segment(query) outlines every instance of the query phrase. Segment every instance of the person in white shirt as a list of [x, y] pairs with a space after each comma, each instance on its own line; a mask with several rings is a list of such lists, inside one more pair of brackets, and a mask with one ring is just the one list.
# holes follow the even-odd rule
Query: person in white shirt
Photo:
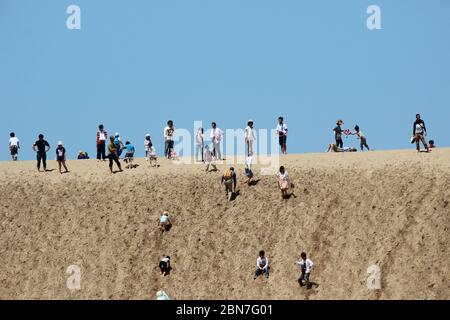
[[223, 135], [223, 133], [221, 129], [217, 128], [216, 122], [212, 122], [212, 128], [210, 136], [211, 140], [213, 144], [213, 154], [216, 160], [222, 160], [221, 152], [220, 147], [220, 143], [222, 139]]
[[290, 179], [287, 171], [286, 171], [284, 166], [280, 166], [279, 172], [277, 174], [278, 185], [281, 191], [282, 197], [283, 199], [287, 199], [288, 197], [288, 191], [290, 184]]
[[245, 140], [247, 152], [247, 156], [252, 156], [253, 154], [253, 144], [256, 139], [256, 135], [255, 130], [253, 127], [253, 120], [249, 119], [251, 120], [248, 120], [247, 126], [245, 129]]
[[301, 270], [301, 274], [298, 280], [298, 281], [301, 287], [302, 286], [306, 285], [307, 289], [311, 289], [311, 284], [309, 280], [310, 275], [312, 268], [314, 264], [313, 263], [307, 256], [305, 252], [302, 252], [299, 260], [295, 262], [295, 264], [300, 266]]
[[14, 132], [12, 132], [10, 133], [9, 146], [10, 153], [12, 157], [13, 162], [14, 161], [17, 161], [18, 157], [18, 152], [20, 148], [20, 142], [18, 138], [16, 137]]
[[195, 139], [196, 155], [196, 160], [198, 163], [199, 159], [198, 155], [200, 151], [201, 153], [201, 160], [203, 163], [204, 159], [203, 155], [204, 153], [204, 143], [203, 132], [204, 134], [203, 128], [198, 128]]
[[172, 151], [174, 147], [174, 137], [175, 129], [173, 125], [173, 121], [171, 120], [170, 119], [167, 123], [167, 125], [164, 130], [165, 150], [165, 157], [169, 159], [170, 159], [170, 154]]
[[259, 253], [259, 257], [257, 258], [256, 265], [256, 269], [254, 277], [255, 280], [258, 276], [264, 274], [267, 279], [269, 278], [269, 261], [267, 257], [265, 257], [265, 253], [262, 249]]
[[286, 154], [287, 153], [286, 149], [287, 149], [286, 145], [288, 130], [287, 126], [284, 122], [283, 116], [282, 118], [281, 115], [278, 119], [278, 124], [276, 128], [276, 132], [279, 138], [279, 143], [281, 147], [281, 150], [282, 154]]
[[163, 256], [161, 260], [160, 259], [159, 267], [162, 275], [165, 276], [169, 274], [171, 269], [170, 262], [170, 256]]

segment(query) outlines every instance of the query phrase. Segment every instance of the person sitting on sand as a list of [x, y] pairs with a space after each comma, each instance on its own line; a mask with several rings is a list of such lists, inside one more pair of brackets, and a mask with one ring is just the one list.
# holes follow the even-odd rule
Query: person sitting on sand
[[14, 132], [11, 132], [10, 135], [9, 144], [9, 148], [11, 156], [13, 161], [17, 161], [18, 157], [18, 152], [20, 148], [20, 142], [18, 138], [16, 137]]
[[69, 172], [67, 167], [66, 164], [66, 150], [64, 147], [62, 142], [60, 140], [56, 149], [56, 159], [58, 163], [59, 167], [59, 171], [61, 175], [63, 172], [61, 171], [62, 167], [63, 166], [65, 170], [64, 174], [65, 173]]
[[213, 154], [208, 145], [207, 145], [203, 148], [205, 148], [205, 153], [203, 159], [204, 157], [204, 162], [206, 166], [206, 172], [209, 172], [209, 167], [212, 166], [213, 170], [217, 172], [217, 168], [214, 162], [215, 162], [215, 160]]
[[259, 253], [259, 256], [256, 261], [256, 270], [254, 276], [254, 280], [259, 276], [263, 274], [264, 274], [267, 279], [269, 278], [269, 269], [270, 269], [269, 265], [269, 261], [267, 257], [265, 257], [265, 253], [262, 249]]
[[89, 159], [89, 157], [88, 153], [81, 150], [78, 153], [77, 159], [80, 160], [85, 159]]
[[160, 229], [161, 233], [164, 233], [165, 231], [169, 231], [172, 225], [167, 211], [164, 211], [162, 215], [160, 217], [159, 221], [160, 225]]
[[161, 274], [164, 276], [168, 275], [171, 267], [170, 266], [170, 256], [163, 256], [159, 263], [159, 267], [161, 271]]
[[252, 181], [253, 175], [252, 166], [253, 158], [252, 156], [248, 156], [246, 160], [245, 170], [245, 174], [247, 178], [246, 184], [247, 183], [250, 187]]
[[365, 136], [360, 130], [359, 126], [357, 124], [354, 129], [355, 129], [355, 133], [354, 133], [360, 141], [360, 145], [361, 151], [364, 151], [364, 147], [366, 147], [369, 152], [371, 150], [367, 144], [367, 140]]
[[436, 148], [434, 140], [429, 140], [429, 147], [428, 145], [429, 149], [431, 149]]
[[50, 150], [50, 146], [46, 140], [44, 140], [44, 136], [43, 134], [39, 134], [38, 139], [33, 145], [32, 147], [35, 152], [36, 152], [37, 156], [37, 168], [40, 173], [40, 167], [42, 161], [44, 172], [48, 171], [47, 170], [46, 163], [46, 153]]
[[287, 171], [286, 171], [284, 166], [280, 166], [279, 172], [277, 174], [277, 179], [278, 185], [281, 191], [282, 197], [284, 199], [288, 198], [288, 191], [290, 183], [290, 179]]
[[225, 186], [226, 195], [229, 201], [231, 201], [232, 196], [236, 191], [237, 177], [233, 167], [230, 167], [229, 169], [225, 171], [223, 175], [222, 174], [221, 184], [224, 184]]
[[150, 166], [154, 167], [158, 167], [158, 163], [156, 150], [154, 146], [152, 145], [148, 154], [148, 157]]
[[348, 147], [340, 148], [338, 147], [334, 144], [329, 144], [328, 147], [327, 152], [357, 152], [357, 149], [353, 147]]
[[302, 252], [299, 260], [295, 262], [295, 264], [300, 266], [301, 270], [301, 274], [298, 280], [300, 286], [305, 286], [306, 284], [307, 289], [311, 289], [311, 284], [309, 280], [310, 275], [312, 268], [314, 264], [313, 263], [307, 256], [305, 252]]
[[113, 162], [115, 162], [118, 167], [120, 172], [122, 172], [121, 164], [120, 164], [117, 153], [118, 148], [116, 144], [115, 143], [115, 137], [111, 136], [110, 137], [110, 142], [108, 146], [108, 152], [109, 152], [108, 156], [109, 160], [109, 164], [110, 172], [113, 173]]
[[125, 146], [126, 154], [125, 152], [124, 161], [128, 164], [127, 166], [128, 168], [132, 168], [133, 167], [132, 163], [134, 158], [135, 148], [130, 142], [131, 141], [126, 141]]

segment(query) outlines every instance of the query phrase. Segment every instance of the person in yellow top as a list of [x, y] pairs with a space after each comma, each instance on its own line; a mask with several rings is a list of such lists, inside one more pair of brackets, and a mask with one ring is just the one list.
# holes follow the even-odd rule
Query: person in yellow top
[[109, 152], [108, 156], [109, 160], [109, 164], [110, 172], [113, 173], [113, 162], [115, 162], [116, 163], [118, 167], [120, 172], [122, 172], [123, 171], [121, 167], [120, 163], [118, 159], [118, 153], [117, 155], [118, 150], [118, 146], [114, 143], [114, 137], [112, 136], [110, 136], [110, 142], [108, 146], [108, 152]]

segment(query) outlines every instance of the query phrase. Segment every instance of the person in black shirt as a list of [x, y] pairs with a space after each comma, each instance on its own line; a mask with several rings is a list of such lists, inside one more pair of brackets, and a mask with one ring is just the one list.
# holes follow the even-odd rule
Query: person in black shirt
[[429, 149], [425, 138], [427, 132], [426, 127], [424, 122], [421, 118], [420, 114], [416, 114], [416, 119], [413, 125], [413, 136], [415, 140], [416, 144], [416, 148], [419, 153], [420, 151], [420, 142], [422, 142], [424, 146], [428, 153]]
[[336, 126], [333, 130], [335, 134], [336, 146], [339, 148], [343, 148], [342, 131], [341, 124], [342, 126], [343, 122], [342, 120], [338, 120], [336, 124]]
[[50, 150], [50, 146], [46, 140], [44, 140], [44, 136], [43, 134], [39, 134], [38, 138], [40, 138], [32, 146], [33, 150], [37, 153], [37, 167], [39, 172], [40, 170], [41, 161], [42, 161], [44, 170], [44, 173], [47, 169], [46, 168], [46, 153]]

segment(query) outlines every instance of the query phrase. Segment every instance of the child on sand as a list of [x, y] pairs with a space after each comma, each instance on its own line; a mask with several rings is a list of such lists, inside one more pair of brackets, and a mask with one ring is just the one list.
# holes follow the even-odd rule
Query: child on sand
[[69, 172], [65, 162], [66, 162], [66, 150], [64, 147], [62, 142], [60, 140], [56, 149], [56, 159], [58, 163], [59, 167], [59, 171], [61, 175], [63, 172], [61, 171], [62, 167], [63, 166], [65, 170], [64, 174], [65, 173]]
[[311, 270], [314, 264], [313, 263], [307, 256], [305, 252], [302, 252], [299, 260], [294, 263], [298, 265], [299, 265], [301, 269], [301, 274], [298, 280], [298, 281], [301, 287], [302, 286], [306, 285], [307, 289], [311, 289], [311, 284], [309, 280]]
[[286, 199], [288, 196], [288, 192], [290, 181], [288, 173], [285, 169], [284, 166], [280, 166], [279, 172], [277, 173], [277, 177], [278, 185], [281, 191], [282, 197], [284, 199]]
[[162, 215], [160, 217], [159, 221], [160, 225], [160, 229], [161, 233], [164, 233], [165, 231], [169, 231], [172, 225], [167, 211], [164, 211]]
[[32, 147], [35, 152], [36, 152], [37, 156], [37, 168], [40, 173], [40, 167], [42, 161], [44, 172], [48, 171], [47, 170], [46, 165], [46, 153], [50, 150], [50, 146], [46, 140], [44, 140], [44, 136], [43, 134], [39, 134], [38, 139], [33, 145]]
[[265, 253], [262, 249], [259, 253], [259, 256], [256, 261], [256, 269], [254, 277], [254, 280], [259, 276], [263, 274], [264, 274], [267, 279], [269, 278], [269, 262], [268, 258], [265, 257]]
[[366, 147], [369, 152], [370, 150], [370, 149], [368, 145], [367, 146], [367, 141], [365, 136], [364, 135], [360, 130], [359, 126], [357, 124], [354, 129], [355, 129], [355, 133], [353, 134], [357, 135], [357, 138], [360, 139], [360, 143], [361, 151], [364, 151], [364, 147]]
[[149, 164], [153, 167], [158, 167], [157, 155], [155, 147], [152, 145], [150, 148], [149, 155], [148, 153]]
[[16, 137], [14, 132], [12, 132], [10, 133], [9, 146], [10, 153], [12, 157], [13, 162], [14, 161], [17, 161], [18, 155], [18, 151], [20, 148], [20, 142], [18, 138]]
[[247, 183], [250, 187], [252, 180], [253, 176], [252, 167], [253, 158], [252, 156], [248, 156], [246, 160], [245, 170], [245, 174], [247, 178], [246, 184]]
[[159, 263], [159, 267], [161, 271], [161, 274], [164, 276], [168, 275], [170, 270], [170, 256], [163, 256]]
[[118, 148], [114, 140], [116, 139], [112, 136], [110, 136], [110, 142], [108, 146], [108, 152], [109, 152], [108, 156], [109, 160], [109, 164], [110, 172], [113, 173], [113, 162], [115, 162], [118, 167], [120, 172], [122, 172], [121, 166], [118, 157], [117, 152]]
[[236, 191], [237, 178], [233, 167], [230, 167], [230, 169], [226, 170], [222, 176], [221, 183], [225, 185], [226, 196], [230, 202], [234, 191], [235, 193]]
[[150, 150], [153, 145], [152, 143], [150, 134], [146, 134], [144, 142], [145, 152], [145, 159], [148, 160], [149, 158], [149, 154]]
[[429, 149], [431, 149], [436, 148], [434, 140], [429, 140]]
[[217, 168], [214, 162], [213, 152], [210, 150], [208, 145], [206, 145], [205, 148], [204, 162], [206, 165], [206, 172], [209, 172], [209, 167], [212, 166], [214, 171], [217, 171]]
[[129, 141], [126, 141], [125, 146], [126, 154], [125, 152], [124, 160], [127, 164], [127, 168], [131, 168], [133, 167], [132, 163], [134, 158], [135, 148]]

